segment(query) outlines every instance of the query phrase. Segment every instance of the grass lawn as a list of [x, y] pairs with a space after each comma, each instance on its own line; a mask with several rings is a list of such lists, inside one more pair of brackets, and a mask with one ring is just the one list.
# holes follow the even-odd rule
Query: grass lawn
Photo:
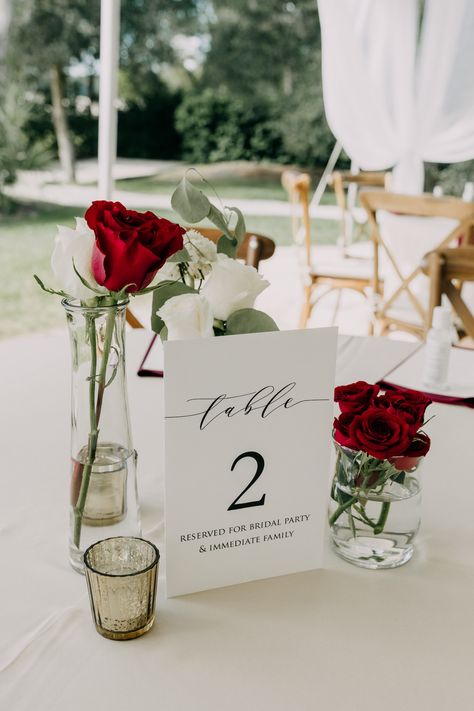
[[[255, 174], [249, 174], [235, 175], [239, 168], [227, 170], [222, 165], [217, 164], [208, 166], [195, 166], [198, 171], [209, 184], [199, 180], [199, 176], [190, 171], [189, 178], [211, 198], [214, 190], [220, 198], [275, 200], [287, 201], [288, 196], [281, 184], [281, 172], [262, 170], [258, 173], [258, 164], [250, 164]], [[183, 174], [191, 166], [183, 165], [182, 167], [168, 171], [162, 174], [140, 178], [121, 179], [116, 182], [117, 189], [134, 192], [171, 195]], [[330, 190], [323, 195], [322, 204], [335, 204], [335, 196]]]
[[[32, 276], [36, 272], [47, 285], [52, 283], [50, 260], [57, 223], [74, 226], [74, 216], [81, 213], [79, 209], [43, 204], [21, 206], [17, 214], [0, 217], [0, 295], [2, 306], [0, 321], [0, 339], [32, 331], [39, 331], [64, 325], [64, 315], [58, 298], [42, 293]], [[212, 179], [221, 197], [275, 199], [285, 199], [285, 194], [279, 186], [279, 180], [271, 179], [257, 182], [247, 177], [238, 181]], [[247, 216], [247, 228], [269, 236], [279, 245], [291, 245], [290, 219], [286, 217], [258, 216]], [[313, 240], [321, 244], [335, 243], [338, 232], [338, 224], [329, 221], [313, 220]], [[121, 181], [131, 190], [131, 184], [140, 185], [140, 190], [153, 192], [150, 185], [156, 186], [156, 192], [170, 194], [177, 183], [161, 183], [154, 178], [146, 179]], [[176, 215], [170, 211], [159, 211], [162, 216], [175, 221], [179, 221]]]

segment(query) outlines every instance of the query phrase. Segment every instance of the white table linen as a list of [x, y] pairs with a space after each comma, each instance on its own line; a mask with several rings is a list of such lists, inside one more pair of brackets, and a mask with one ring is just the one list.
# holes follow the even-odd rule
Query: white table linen
[[[436, 418], [428, 425], [434, 443], [425, 465], [422, 524], [414, 560], [398, 570], [366, 571], [343, 562], [327, 549], [324, 569], [166, 600], [162, 578], [159, 585], [157, 622], [151, 632], [140, 639], [124, 643], [112, 642], [97, 635], [92, 623], [84, 578], [70, 568], [67, 559], [67, 522], [69, 434], [69, 348], [65, 331], [17, 338], [0, 343], [1, 388], [0, 425], [1, 450], [0, 545], [2, 567], [0, 587], [0, 708], [10, 711], [50, 711], [156, 709], [163, 711], [233, 711], [238, 709], [284, 711], [343, 710], [360, 711], [473, 708], [474, 700], [473, 654], [474, 650], [474, 542], [472, 437], [474, 416], [467, 408], [432, 405]], [[128, 334], [129, 389], [135, 445], [139, 453], [139, 486], [144, 534], [163, 548], [162, 380], [134, 376], [150, 335], [137, 331]], [[413, 345], [377, 339], [342, 338], [337, 383], [380, 378], [409, 352]]]

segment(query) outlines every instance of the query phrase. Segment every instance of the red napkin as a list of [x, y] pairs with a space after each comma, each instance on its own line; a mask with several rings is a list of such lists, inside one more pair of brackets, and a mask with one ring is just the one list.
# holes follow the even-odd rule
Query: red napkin
[[389, 382], [383, 380], [378, 382], [381, 388], [388, 390], [406, 390], [410, 392], [421, 392], [430, 398], [434, 402], [446, 404], [451, 404], [459, 406], [463, 406], [474, 409], [474, 398], [463, 398], [440, 394], [414, 390], [409, 388], [404, 388], [401, 386], [392, 384]]

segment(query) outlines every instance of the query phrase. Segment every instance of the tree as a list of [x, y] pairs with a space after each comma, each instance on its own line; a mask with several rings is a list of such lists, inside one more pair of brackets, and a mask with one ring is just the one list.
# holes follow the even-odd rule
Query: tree
[[[72, 64], [80, 64], [90, 69], [90, 74], [94, 73], [99, 52], [100, 0], [16, 0], [13, 4], [7, 58], [10, 80], [19, 74], [26, 76], [31, 90], [45, 94], [51, 102], [52, 114], [60, 161], [68, 180], [74, 180], [74, 150], [69, 127], [68, 110], [75, 99], [68, 74]], [[171, 59], [173, 55], [172, 43], [173, 29], [179, 22], [182, 26], [196, 17], [196, 7], [198, 0], [123, 0], [121, 11], [121, 38], [120, 61], [127, 70], [133, 73], [135, 82], [139, 85], [141, 77], [153, 67], [159, 72], [159, 63]]]
[[260, 153], [283, 162], [297, 162], [306, 166], [325, 162], [334, 140], [325, 120], [321, 81], [320, 30], [318, 14], [315, 0], [267, 0], [263, 2], [255, 0], [213, 0], [214, 19], [209, 28], [210, 46], [203, 69], [202, 84], [216, 91], [226, 90], [235, 99], [243, 103], [245, 110], [267, 116], [260, 128], [262, 149]]

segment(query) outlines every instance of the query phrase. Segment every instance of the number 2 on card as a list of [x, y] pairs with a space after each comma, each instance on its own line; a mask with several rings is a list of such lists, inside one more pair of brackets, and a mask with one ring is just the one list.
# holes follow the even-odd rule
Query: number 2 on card
[[240, 460], [247, 458], [251, 458], [255, 460], [256, 464], [256, 471], [252, 480], [236, 498], [227, 509], [229, 511], [264, 505], [266, 494], [263, 494], [259, 500], [247, 502], [239, 503], [239, 499], [248, 491], [261, 475], [265, 466], [265, 462], [263, 457], [260, 453], [252, 451], [241, 453], [236, 459], [235, 459], [231, 467], [232, 472]]

